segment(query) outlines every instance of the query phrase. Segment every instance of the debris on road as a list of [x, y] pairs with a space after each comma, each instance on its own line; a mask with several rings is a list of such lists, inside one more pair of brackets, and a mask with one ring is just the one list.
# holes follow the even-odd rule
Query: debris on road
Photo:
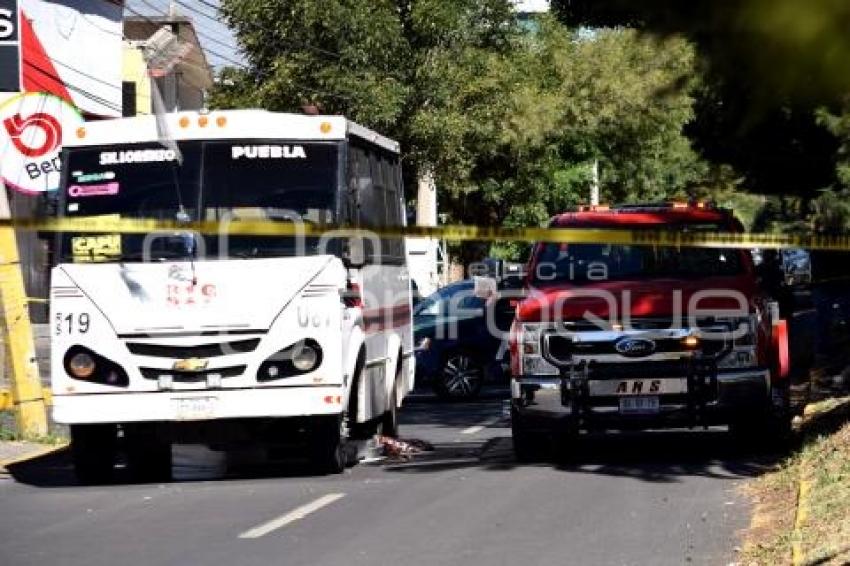
[[424, 452], [430, 452], [434, 450], [433, 445], [423, 440], [417, 439], [399, 439], [378, 435], [377, 440], [378, 446], [382, 449], [385, 456], [390, 459], [409, 460], [416, 454]]

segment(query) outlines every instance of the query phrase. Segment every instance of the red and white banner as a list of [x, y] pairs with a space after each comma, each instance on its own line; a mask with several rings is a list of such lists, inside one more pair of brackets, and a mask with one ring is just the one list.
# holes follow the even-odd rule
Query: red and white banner
[[19, 33], [22, 56], [22, 91], [51, 93], [71, 103], [87, 115], [102, 117], [121, 117], [122, 55], [122, 20], [123, 2], [104, 0], [17, 0], [21, 16]]

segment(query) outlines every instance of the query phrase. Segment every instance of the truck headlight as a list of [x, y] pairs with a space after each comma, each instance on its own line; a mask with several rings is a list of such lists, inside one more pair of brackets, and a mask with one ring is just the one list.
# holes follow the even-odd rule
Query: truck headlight
[[521, 362], [520, 368], [523, 375], [557, 375], [560, 373], [557, 367], [544, 358], [541, 349], [541, 342], [543, 330], [542, 324], [530, 324], [526, 323], [519, 326], [518, 341], [518, 351]]
[[750, 348], [744, 348], [731, 351], [717, 361], [717, 367], [721, 369], [738, 369], [751, 368], [757, 366], [757, 357], [754, 349]]

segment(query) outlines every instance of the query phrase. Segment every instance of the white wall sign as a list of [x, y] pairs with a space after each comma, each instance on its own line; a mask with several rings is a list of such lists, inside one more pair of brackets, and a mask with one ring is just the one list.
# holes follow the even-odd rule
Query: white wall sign
[[9, 99], [0, 106], [0, 178], [11, 189], [30, 194], [53, 190], [59, 188], [61, 171], [60, 154], [63, 137], [74, 133], [84, 122], [77, 109], [58, 97], [42, 93], [24, 93]]

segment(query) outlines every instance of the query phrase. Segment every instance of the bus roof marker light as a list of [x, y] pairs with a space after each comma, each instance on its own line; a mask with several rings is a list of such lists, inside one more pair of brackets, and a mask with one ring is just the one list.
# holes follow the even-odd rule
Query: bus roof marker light
[[85, 128], [84, 127], [81, 127], [77, 128], [76, 133], [77, 138], [81, 139], [85, 138], [87, 133]]
[[186, 128], [189, 126], [190, 122], [189, 118], [185, 116], [184, 116], [180, 118], [178, 123], [181, 128]]
[[329, 134], [332, 130], [332, 124], [329, 122], [325, 121], [320, 124], [320, 131], [324, 134]]
[[216, 119], [216, 123], [218, 127], [225, 127], [227, 123], [227, 118], [224, 116], [218, 116]]
[[209, 120], [207, 116], [203, 115], [198, 118], [198, 123], [199, 127], [203, 128], [207, 126], [209, 122]]

